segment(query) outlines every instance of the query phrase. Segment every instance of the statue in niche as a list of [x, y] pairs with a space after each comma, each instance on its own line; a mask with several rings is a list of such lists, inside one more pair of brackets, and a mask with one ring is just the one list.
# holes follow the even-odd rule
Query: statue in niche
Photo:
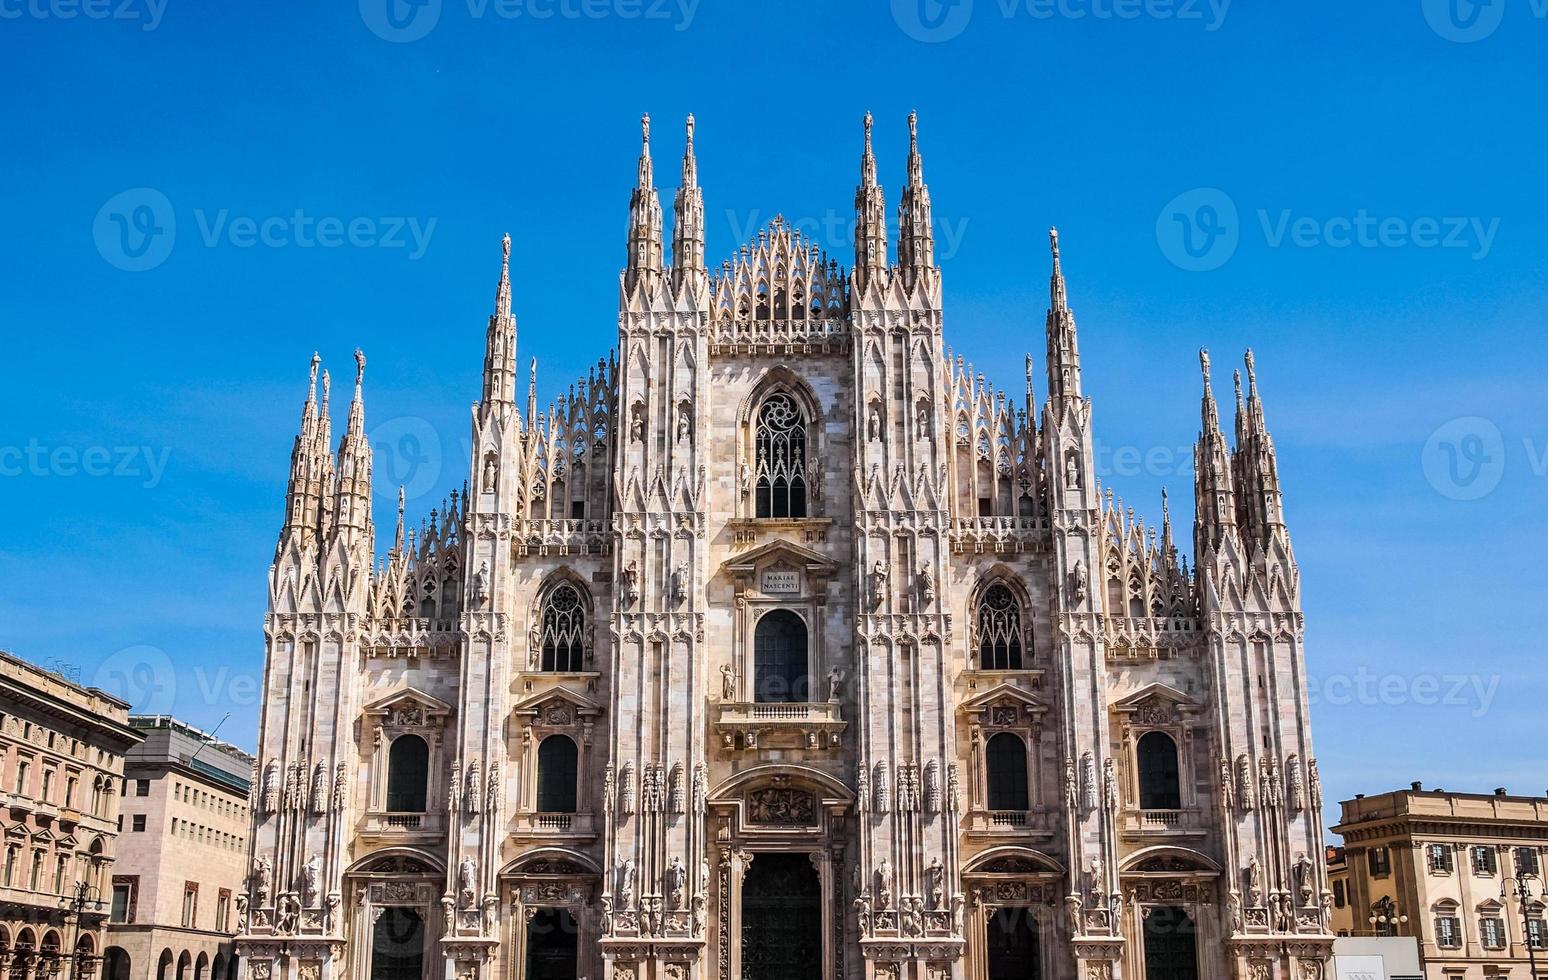
[[893, 890], [895, 881], [892, 866], [889, 859], [884, 857], [879, 864], [877, 873], [878, 881], [878, 908], [884, 910], [893, 908]]
[[674, 602], [680, 604], [688, 598], [688, 590], [689, 568], [686, 562], [676, 564], [673, 570], [671, 580], [672, 597]]
[[883, 560], [879, 558], [873, 564], [869, 577], [870, 603], [873, 609], [879, 609], [884, 603], [887, 578], [886, 566]]
[[491, 453], [485, 456], [482, 479], [482, 492], [495, 492], [497, 480], [497, 467], [495, 455]]
[[1250, 860], [1245, 870], [1246, 899], [1249, 907], [1259, 907], [1263, 899], [1262, 882], [1262, 868], [1255, 854]]
[[473, 908], [476, 895], [476, 865], [471, 857], [464, 857], [459, 866], [458, 880], [459, 884], [459, 902], [462, 908]]
[[930, 436], [931, 427], [930, 421], [930, 411], [928, 403], [924, 401], [920, 401], [917, 408], [917, 419], [916, 419], [918, 434], [921, 438]]
[[720, 670], [722, 678], [722, 700], [729, 702], [734, 702], [736, 698], [736, 683], [737, 677], [734, 665], [727, 663], [721, 666]]
[[868, 420], [868, 439], [872, 442], [876, 442], [881, 440], [881, 427], [882, 425], [880, 411], [877, 405], [873, 403], [870, 408]]
[[623, 594], [625, 605], [632, 606], [640, 597], [638, 563], [632, 559], [624, 569], [622, 574]]
[[487, 598], [489, 589], [489, 570], [488, 561], [483, 561], [474, 575], [472, 585], [472, 599], [475, 607], [481, 607]]
[[1066, 457], [1065, 474], [1065, 482], [1068, 489], [1079, 489], [1081, 485], [1080, 479], [1079, 466], [1076, 455], [1072, 453]]
[[934, 578], [928, 564], [921, 564], [918, 574], [918, 587], [922, 605], [927, 608], [934, 602], [936, 594]]
[[620, 897], [622, 910], [631, 910], [634, 906], [634, 900], [636, 873], [635, 862], [633, 858], [629, 858], [624, 861], [621, 871], [621, 878]]
[[676, 438], [679, 443], [688, 442], [691, 431], [692, 421], [689, 407], [685, 405], [680, 408], [677, 421]]
[[1077, 605], [1083, 604], [1089, 592], [1089, 575], [1083, 561], [1077, 560], [1071, 575], [1072, 595]]
[[1293, 878], [1295, 884], [1298, 904], [1304, 907], [1312, 904], [1313, 895], [1312, 878], [1312, 864], [1304, 853], [1298, 853], [1297, 858], [1293, 866]]
[[936, 911], [944, 909], [944, 869], [938, 857], [933, 857], [927, 870], [928, 890], [930, 903], [929, 908]]
[[845, 678], [845, 673], [841, 667], [835, 665], [828, 670], [829, 701], [835, 703], [841, 700], [843, 683]]
[[679, 856], [674, 856], [668, 869], [667, 875], [668, 881], [668, 892], [670, 903], [673, 908], [681, 908], [684, 902], [687, 874], [684, 864]]
[[305, 906], [312, 907], [316, 905], [319, 893], [321, 868], [319, 855], [312, 853], [304, 866], [302, 873], [302, 893]]

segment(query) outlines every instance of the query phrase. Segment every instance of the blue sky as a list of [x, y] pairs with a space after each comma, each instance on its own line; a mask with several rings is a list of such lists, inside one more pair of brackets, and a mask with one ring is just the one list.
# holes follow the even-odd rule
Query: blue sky
[[713, 262], [781, 211], [845, 261], [863, 111], [875, 112], [878, 159], [891, 206], [904, 173], [907, 111], [917, 108], [946, 284], [948, 341], [995, 379], [1019, 391], [1021, 351], [1042, 351], [1049, 224], [1059, 225], [1108, 486], [1153, 517], [1162, 485], [1190, 512], [1188, 448], [1198, 430], [1198, 347], [1212, 348], [1222, 393], [1244, 347], [1255, 349], [1303, 579], [1317, 746], [1331, 799], [1408, 783], [1541, 793], [1542, 616], [1548, 577], [1534, 547], [1546, 537], [1545, 250], [1544, 0], [1297, 4], [1007, 0], [739, 3], [718, 0], [479, 0], [248, 4], [148, 0], [0, 0], [0, 75], [7, 89], [1, 308], [11, 390], [0, 433], [0, 498], [11, 518], [0, 560], [0, 646], [130, 691], [143, 707], [167, 709], [246, 745], [253, 741], [265, 590], [308, 357], [320, 349], [346, 397], [351, 350], [367, 350], [367, 414], [378, 443], [378, 525], [390, 526], [392, 476], [411, 482], [415, 516], [460, 480], [502, 232], [510, 231], [521, 351], [539, 357], [544, 401], [611, 348], [640, 113], [653, 114], [659, 182], [669, 205], [686, 113], [694, 111]]

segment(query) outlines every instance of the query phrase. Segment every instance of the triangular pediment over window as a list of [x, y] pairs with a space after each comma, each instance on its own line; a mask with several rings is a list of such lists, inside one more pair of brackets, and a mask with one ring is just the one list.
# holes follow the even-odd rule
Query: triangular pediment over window
[[1120, 714], [1141, 716], [1145, 715], [1164, 716], [1175, 718], [1182, 715], [1191, 715], [1201, 710], [1202, 706], [1183, 692], [1164, 684], [1154, 683], [1114, 703], [1112, 709]]
[[1047, 710], [1048, 706], [1026, 691], [1010, 683], [1001, 683], [963, 702], [958, 710], [967, 713], [976, 713], [992, 708], [1014, 707], [1031, 715], [1040, 715]]
[[393, 727], [437, 727], [443, 724], [453, 711], [450, 705], [430, 695], [410, 687], [398, 691], [367, 706], [365, 714], [380, 719], [380, 723]]

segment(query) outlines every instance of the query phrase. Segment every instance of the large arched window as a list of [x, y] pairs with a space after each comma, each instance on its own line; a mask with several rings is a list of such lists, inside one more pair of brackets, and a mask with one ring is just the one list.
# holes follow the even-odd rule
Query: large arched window
[[575, 672], [584, 670], [586, 623], [585, 606], [579, 588], [563, 582], [550, 590], [543, 605], [541, 616], [541, 667], [542, 671]]
[[984, 591], [980, 600], [976, 618], [976, 636], [980, 669], [987, 670], [1022, 670], [1021, 618], [1019, 603], [1009, 588], [1001, 583], [995, 583]]
[[1137, 745], [1140, 803], [1142, 809], [1177, 809], [1181, 808], [1178, 757], [1175, 741], [1165, 732], [1153, 731], [1141, 737]]
[[806, 453], [806, 420], [795, 399], [787, 393], [778, 393], [769, 397], [759, 409], [756, 421], [755, 444], [756, 518], [803, 518], [807, 516], [805, 467]]
[[1027, 765], [1025, 744], [1019, 736], [1005, 731], [990, 738], [986, 746], [988, 808], [992, 810], [1025, 811], [1029, 809]]
[[577, 761], [578, 751], [574, 741], [565, 735], [555, 734], [543, 739], [538, 749], [537, 811], [549, 813], [574, 813], [577, 809]]
[[428, 769], [428, 745], [420, 736], [406, 734], [397, 737], [389, 749], [386, 812], [421, 813], [426, 811]]
[[759, 621], [755, 631], [753, 684], [754, 700], [758, 702], [805, 702], [809, 700], [810, 682], [808, 663], [808, 633], [805, 622], [791, 610], [778, 609], [765, 614]]

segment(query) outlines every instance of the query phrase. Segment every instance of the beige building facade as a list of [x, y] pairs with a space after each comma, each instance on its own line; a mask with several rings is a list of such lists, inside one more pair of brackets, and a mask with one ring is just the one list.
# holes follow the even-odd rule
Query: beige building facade
[[[1426, 790], [1416, 783], [1409, 789], [1343, 801], [1341, 821], [1332, 828], [1345, 842], [1330, 862], [1334, 929], [1341, 935], [1413, 936], [1417, 939], [1427, 980], [1532, 980], [1528, 961], [1535, 956], [1540, 976], [1548, 972], [1548, 948], [1545, 944], [1542, 863], [1548, 848], [1548, 797], [1510, 796], [1502, 789], [1488, 795]], [[1528, 895], [1524, 906], [1520, 889], [1524, 883]]]
[[94, 688], [84, 688], [63, 676], [0, 651], [0, 830], [4, 851], [0, 883], [0, 974], [11, 980], [97, 977], [103, 963], [108, 915], [108, 892], [120, 844], [117, 820], [124, 756], [141, 738], [128, 724], [128, 704]]
[[328, 379], [314, 357], [273, 568], [248, 897], [240, 960], [251, 980], [1026, 980], [1324, 980], [1331, 943], [1318, 772], [1310, 738], [1298, 577], [1252, 356], [1237, 381], [1234, 447], [1222, 431], [1205, 353], [1191, 569], [1176, 547], [1168, 506], [1149, 524], [1097, 486], [1093, 406], [1082, 390], [1083, 365], [1057, 235], [1053, 233], [1042, 372], [1027, 355], [1024, 389], [1001, 392], [946, 347], [945, 301], [915, 120], [895, 229], [890, 229], [866, 117], [850, 270], [778, 219], [716, 268], [707, 264], [692, 119], [667, 234], [646, 125], [632, 193], [614, 353], [540, 409], [535, 364], [521, 400], [509, 239], [486, 332], [482, 390], [472, 414], [470, 478], [411, 531], [400, 508], [378, 563], [360, 354], [343, 436], [332, 444]]
[[113, 874], [109, 939], [115, 952], [104, 980], [236, 980], [237, 970], [234, 958], [238, 899], [243, 893], [251, 819], [248, 801], [253, 757], [168, 716], [131, 716], [129, 725], [145, 738], [125, 759], [125, 792], [121, 805], [124, 842]]

